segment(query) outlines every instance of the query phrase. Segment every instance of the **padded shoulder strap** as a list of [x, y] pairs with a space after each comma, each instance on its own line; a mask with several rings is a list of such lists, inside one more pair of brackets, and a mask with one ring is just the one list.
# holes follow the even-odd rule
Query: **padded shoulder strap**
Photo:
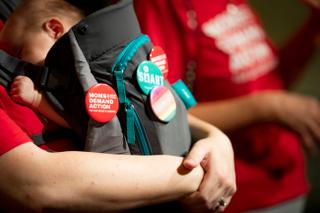
[[6, 88], [8, 90], [14, 78], [19, 75], [24, 75], [30, 77], [37, 85], [41, 85], [42, 80], [47, 69], [45, 67], [37, 66], [33, 64], [20, 60], [14, 57], [9, 55], [5, 52], [1, 50], [0, 51], [0, 84]]
[[5, 21], [10, 15], [18, 5], [21, 1], [22, 0], [4, 0], [0, 1], [0, 18]]
[[65, 76], [69, 73], [52, 72], [56, 74], [51, 75], [53, 68], [49, 68], [44, 66], [38, 66], [33, 64], [16, 58], [12, 56], [1, 50], [0, 51], [0, 84], [8, 90], [11, 84], [16, 76], [21, 75], [27, 76], [31, 78], [36, 86], [41, 90], [50, 91], [54, 90], [59, 91], [67, 92], [68, 91], [72, 91], [74, 79], [73, 78]]

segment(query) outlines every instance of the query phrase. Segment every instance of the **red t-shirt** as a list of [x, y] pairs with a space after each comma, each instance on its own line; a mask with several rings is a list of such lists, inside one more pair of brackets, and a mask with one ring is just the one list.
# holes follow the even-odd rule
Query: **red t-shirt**
[[[18, 146], [27, 142], [32, 142], [31, 136], [37, 136], [44, 135], [49, 132], [52, 132], [53, 134], [58, 133], [57, 126], [40, 119], [32, 110], [27, 107], [18, 104], [13, 101], [8, 95], [4, 87], [0, 86], [0, 151], [0, 155], [5, 153]], [[45, 150], [58, 151], [75, 150], [76, 148], [72, 141], [63, 137], [52, 137], [51, 136], [52, 140], [48, 139], [46, 144], [39, 146]]]
[[[167, 53], [169, 64], [169, 79], [172, 83], [179, 79], [184, 79], [193, 89], [194, 95], [199, 102], [220, 100], [237, 97], [264, 90], [281, 90], [283, 86], [277, 71], [277, 52], [265, 34], [257, 17], [244, 0], [222, 0], [218, 1], [206, 0], [199, 1], [195, 0], [134, 0], [135, 6], [138, 18], [143, 32], [149, 35], [154, 44], [162, 46]], [[227, 212], [238, 212], [266, 207], [275, 204], [294, 198], [307, 192], [308, 187], [305, 175], [304, 160], [297, 135], [281, 126], [275, 123], [262, 123], [245, 127], [229, 134], [234, 147], [238, 190], [227, 209]]]

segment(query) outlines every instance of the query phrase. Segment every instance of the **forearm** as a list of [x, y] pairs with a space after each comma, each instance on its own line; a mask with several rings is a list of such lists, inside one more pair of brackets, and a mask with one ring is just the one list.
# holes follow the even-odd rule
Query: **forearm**
[[240, 128], [257, 122], [270, 120], [271, 109], [268, 108], [269, 101], [269, 97], [268, 92], [264, 93], [258, 93], [237, 98], [230, 99], [219, 101], [199, 103], [194, 107], [190, 111], [191, 114], [216, 126], [223, 131], [228, 131]]
[[194, 139], [198, 140], [209, 137], [216, 134], [215, 133], [219, 130], [209, 123], [202, 120], [196, 117], [189, 113], [188, 116], [189, 125], [191, 130], [191, 133], [194, 138]]
[[281, 76], [284, 81], [285, 85], [288, 86], [296, 80], [303, 69], [314, 52], [316, 48], [316, 39], [320, 32], [320, 14], [312, 14], [306, 22], [298, 32], [285, 44], [283, 48], [281, 48], [280, 53], [279, 68]]
[[[22, 206], [26, 206], [31, 205], [30, 208], [40, 211], [47, 209], [57, 210], [59, 212], [64, 210], [73, 211], [103, 212], [108, 211], [115, 211], [177, 199], [194, 191], [196, 191], [202, 179], [203, 171], [199, 167], [187, 173], [181, 166], [182, 158], [167, 156], [152, 156], [148, 157], [74, 152], [49, 153], [35, 149], [33, 144], [25, 144], [0, 157], [0, 168], [3, 173], [0, 178], [0, 183], [1, 191], [9, 194], [7, 195]], [[24, 159], [28, 159], [27, 163]]]

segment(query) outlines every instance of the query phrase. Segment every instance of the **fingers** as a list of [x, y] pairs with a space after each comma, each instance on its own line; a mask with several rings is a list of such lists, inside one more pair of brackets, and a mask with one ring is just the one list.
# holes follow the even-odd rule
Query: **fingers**
[[214, 208], [213, 212], [223, 212], [227, 206], [230, 202], [230, 199], [226, 199], [225, 197], [220, 197], [217, 204], [216, 205], [215, 210]]
[[308, 128], [311, 134], [312, 134], [312, 139], [313, 137], [316, 141], [320, 141], [320, 123], [313, 118], [309, 119], [307, 122]]
[[299, 134], [301, 139], [302, 145], [308, 155], [313, 156], [317, 154], [318, 152], [318, 148], [312, 135], [306, 125], [300, 124], [301, 125], [296, 125], [296, 130]]
[[200, 164], [206, 157], [208, 151], [206, 148], [205, 144], [199, 142], [197, 143], [196, 143], [188, 154], [186, 158], [184, 159], [183, 163], [184, 167], [188, 169], [192, 169], [200, 165]]
[[[224, 210], [229, 202], [236, 191], [236, 183], [235, 176], [233, 172], [233, 165], [217, 165], [213, 166], [218, 160], [209, 155], [206, 160], [200, 164], [205, 168], [207, 168], [207, 172], [204, 177], [203, 181], [199, 188], [200, 195], [202, 199], [206, 201], [206, 207], [219, 212]], [[223, 198], [225, 204], [221, 205], [220, 199]], [[224, 162], [226, 164], [228, 163], [225, 160]], [[216, 206], [220, 203], [219, 207]]]
[[11, 93], [17, 94], [15, 93], [19, 92], [19, 88], [20, 89], [22, 84], [25, 77], [23, 76], [18, 76], [16, 77], [15, 77], [13, 82], [12, 82], [10, 91], [10, 95], [12, 95]]
[[318, 153], [319, 149], [318, 143], [320, 142], [320, 104], [318, 100], [314, 98], [307, 96], [294, 94], [284, 93], [281, 102], [282, 102], [278, 111], [278, 115], [279, 121], [283, 123], [299, 134], [302, 144], [307, 152], [307, 154], [314, 155]]
[[196, 143], [185, 160], [184, 165], [191, 167], [195, 165], [201, 165], [205, 172], [205, 174], [197, 192], [194, 193], [185, 200], [185, 205], [187, 205], [188, 209], [192, 208], [192, 212], [204, 212], [223, 211], [227, 206], [218, 206], [220, 198], [224, 198], [225, 204], [226, 205], [230, 202], [231, 198], [236, 190], [233, 152], [231, 144], [227, 137], [223, 137], [219, 134], [214, 134], [214, 137], [201, 140]]
[[[218, 190], [216, 193], [217, 194], [217, 198], [213, 200], [208, 201], [206, 196], [205, 198], [201, 192], [196, 192], [182, 200], [183, 207], [185, 207], [186, 208], [188, 212], [197, 213], [215, 212], [219, 212], [223, 211], [230, 202], [230, 198], [227, 199], [222, 196], [224, 195], [223, 191]], [[219, 199], [223, 198], [225, 202], [223, 207], [221, 201], [219, 204]]]
[[300, 128], [299, 132], [301, 136], [303, 143], [303, 144], [306, 149], [308, 154], [313, 155], [315, 155], [319, 153], [319, 147], [318, 143], [320, 142], [320, 105], [318, 101], [316, 99], [312, 98], [308, 98], [306, 102], [307, 102], [307, 111], [305, 116], [304, 123], [302, 121], [302, 126], [300, 126]]
[[313, 135], [318, 142], [320, 142], [320, 104], [316, 99], [312, 99], [310, 105], [310, 117], [309, 122], [308, 124]]
[[13, 82], [13, 85], [12, 83], [11, 88], [9, 92], [10, 95], [13, 100], [18, 102], [20, 99], [20, 95], [19, 95], [21, 92], [21, 88], [16, 84], [18, 84], [17, 82]]

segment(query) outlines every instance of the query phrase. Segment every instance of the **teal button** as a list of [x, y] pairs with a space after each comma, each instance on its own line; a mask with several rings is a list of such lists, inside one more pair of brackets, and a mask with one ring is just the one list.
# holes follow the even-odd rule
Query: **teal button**
[[137, 79], [138, 84], [144, 94], [148, 95], [153, 88], [164, 84], [164, 78], [162, 73], [158, 66], [153, 63], [149, 61], [144, 61], [142, 62], [141, 62], [137, 69], [136, 77]]
[[178, 80], [177, 82], [172, 85], [172, 87], [178, 95], [185, 105], [187, 109], [189, 109], [197, 104], [196, 100], [195, 99], [191, 92], [188, 88], [184, 83], [182, 80]]

